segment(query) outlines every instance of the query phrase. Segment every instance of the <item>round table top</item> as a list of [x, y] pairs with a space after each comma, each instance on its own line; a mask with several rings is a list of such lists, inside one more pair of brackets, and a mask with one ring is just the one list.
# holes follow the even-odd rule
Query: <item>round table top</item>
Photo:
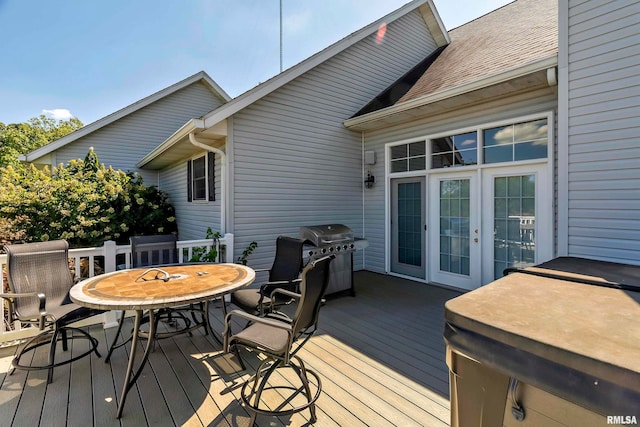
[[[84, 280], [73, 286], [70, 292], [70, 297], [73, 302], [86, 307], [104, 310], [139, 310], [168, 307], [207, 300], [233, 291], [251, 284], [255, 278], [255, 271], [247, 266], [236, 264], [224, 264], [203, 263], [199, 264], [181, 264], [138, 268], [118, 271], [97, 276]], [[158, 270], [158, 268], [170, 275], [169, 281], [161, 280], [166, 275]]]

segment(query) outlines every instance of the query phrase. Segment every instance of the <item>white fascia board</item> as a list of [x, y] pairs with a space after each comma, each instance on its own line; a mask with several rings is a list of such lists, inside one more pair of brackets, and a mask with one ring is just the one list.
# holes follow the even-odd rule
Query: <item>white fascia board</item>
[[72, 133], [44, 146], [37, 149], [25, 155], [25, 161], [31, 162], [95, 131], [124, 117], [165, 97], [181, 89], [201, 80], [209, 86], [211, 90], [218, 93], [227, 103], [230, 99], [229, 95], [220, 88], [206, 72], [201, 71], [189, 77], [142, 99], [77, 130]]
[[[438, 28], [437, 29], [441, 34], [433, 34], [434, 38], [436, 41], [439, 47], [452, 43], [449, 35], [432, 0], [428, 0], [427, 4], [430, 10], [431, 16], [435, 21]], [[430, 25], [430, 21], [427, 16], [425, 20], [429, 29], [433, 32], [434, 28]], [[428, 12], [422, 12], [425, 13], [430, 13]]]
[[396, 104], [386, 108], [353, 118], [348, 119], [343, 122], [344, 126], [349, 128], [366, 124], [386, 117], [392, 115], [440, 101], [490, 86], [501, 83], [542, 70], [557, 66], [558, 60], [557, 53], [548, 57], [525, 64], [490, 76], [457, 86], [432, 93], [400, 104]]
[[[427, 3], [441, 24], [431, 0], [415, 0], [355, 32], [279, 74], [242, 94], [223, 106], [203, 116], [205, 127], [208, 128], [229, 117], [291, 81], [324, 62], [358, 42], [376, 32], [381, 24], [392, 22]], [[441, 28], [444, 33], [444, 27]]]
[[201, 79], [210, 87], [212, 91], [218, 94], [222, 97], [225, 102], [229, 102], [232, 98], [205, 72], [202, 71], [198, 74], [202, 74]]
[[142, 168], [150, 162], [161, 155], [166, 151], [185, 138], [192, 132], [204, 129], [204, 123], [202, 119], [191, 119], [167, 139], [139, 161], [136, 165], [138, 168]]

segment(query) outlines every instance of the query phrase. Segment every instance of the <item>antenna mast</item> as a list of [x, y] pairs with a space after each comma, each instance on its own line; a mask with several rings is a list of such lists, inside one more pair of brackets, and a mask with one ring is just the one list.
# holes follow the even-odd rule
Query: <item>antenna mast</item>
[[282, 0], [280, 0], [280, 72], [284, 71], [283, 70], [283, 32], [282, 7]]

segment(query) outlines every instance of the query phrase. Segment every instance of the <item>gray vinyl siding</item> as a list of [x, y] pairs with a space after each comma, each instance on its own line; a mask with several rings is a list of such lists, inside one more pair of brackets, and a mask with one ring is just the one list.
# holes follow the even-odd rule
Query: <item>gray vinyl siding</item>
[[55, 164], [64, 163], [77, 158], [84, 159], [90, 147], [94, 147], [100, 161], [108, 166], [126, 171], [138, 171], [147, 185], [158, 185], [158, 175], [156, 171], [141, 170], [136, 168], [136, 163], [192, 118], [201, 116], [221, 105], [221, 101], [210, 89], [200, 82], [196, 82], [87, 135], [55, 151]]
[[365, 215], [365, 232], [370, 244], [366, 252], [365, 269], [377, 272], [385, 272], [385, 249], [387, 245], [385, 237], [385, 144], [409, 140], [422, 140], [429, 135], [445, 133], [492, 122], [552, 111], [555, 115], [557, 108], [557, 87], [550, 87], [537, 91], [498, 100], [441, 114], [427, 116], [414, 121], [366, 133], [365, 138], [365, 150], [376, 152], [377, 163], [367, 168], [377, 178], [374, 187], [365, 191], [364, 207]]
[[187, 202], [187, 158], [160, 172], [160, 188], [167, 193], [175, 209], [178, 229], [178, 236], [180, 240], [192, 240], [205, 238], [207, 228], [211, 227], [214, 232], [220, 231], [220, 216], [221, 184], [220, 180], [221, 166], [220, 156], [216, 154], [215, 165], [215, 201]]
[[[279, 235], [298, 236], [300, 226], [317, 224], [342, 223], [352, 228], [357, 236], [364, 236], [362, 208], [363, 188], [361, 134], [346, 129], [342, 123], [436, 48], [420, 14], [413, 12], [389, 24], [384, 43], [377, 45], [372, 35], [355, 44], [238, 113], [234, 117], [233, 156], [234, 228], [237, 256], [252, 239], [258, 242], [258, 249], [250, 259], [252, 266], [267, 267], [272, 263], [275, 238]], [[363, 268], [362, 253], [357, 253], [354, 268]]]
[[568, 153], [568, 255], [636, 264], [640, 263], [640, 107], [640, 1], [624, 0], [609, 2], [584, 2], [570, 0], [568, 14]]

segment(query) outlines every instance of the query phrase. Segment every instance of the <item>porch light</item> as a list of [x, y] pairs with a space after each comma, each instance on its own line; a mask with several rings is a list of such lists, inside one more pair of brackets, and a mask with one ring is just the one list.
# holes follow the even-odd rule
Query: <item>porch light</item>
[[364, 181], [366, 188], [372, 188], [375, 182], [375, 178], [371, 173], [370, 171], [369, 171], [365, 180]]

